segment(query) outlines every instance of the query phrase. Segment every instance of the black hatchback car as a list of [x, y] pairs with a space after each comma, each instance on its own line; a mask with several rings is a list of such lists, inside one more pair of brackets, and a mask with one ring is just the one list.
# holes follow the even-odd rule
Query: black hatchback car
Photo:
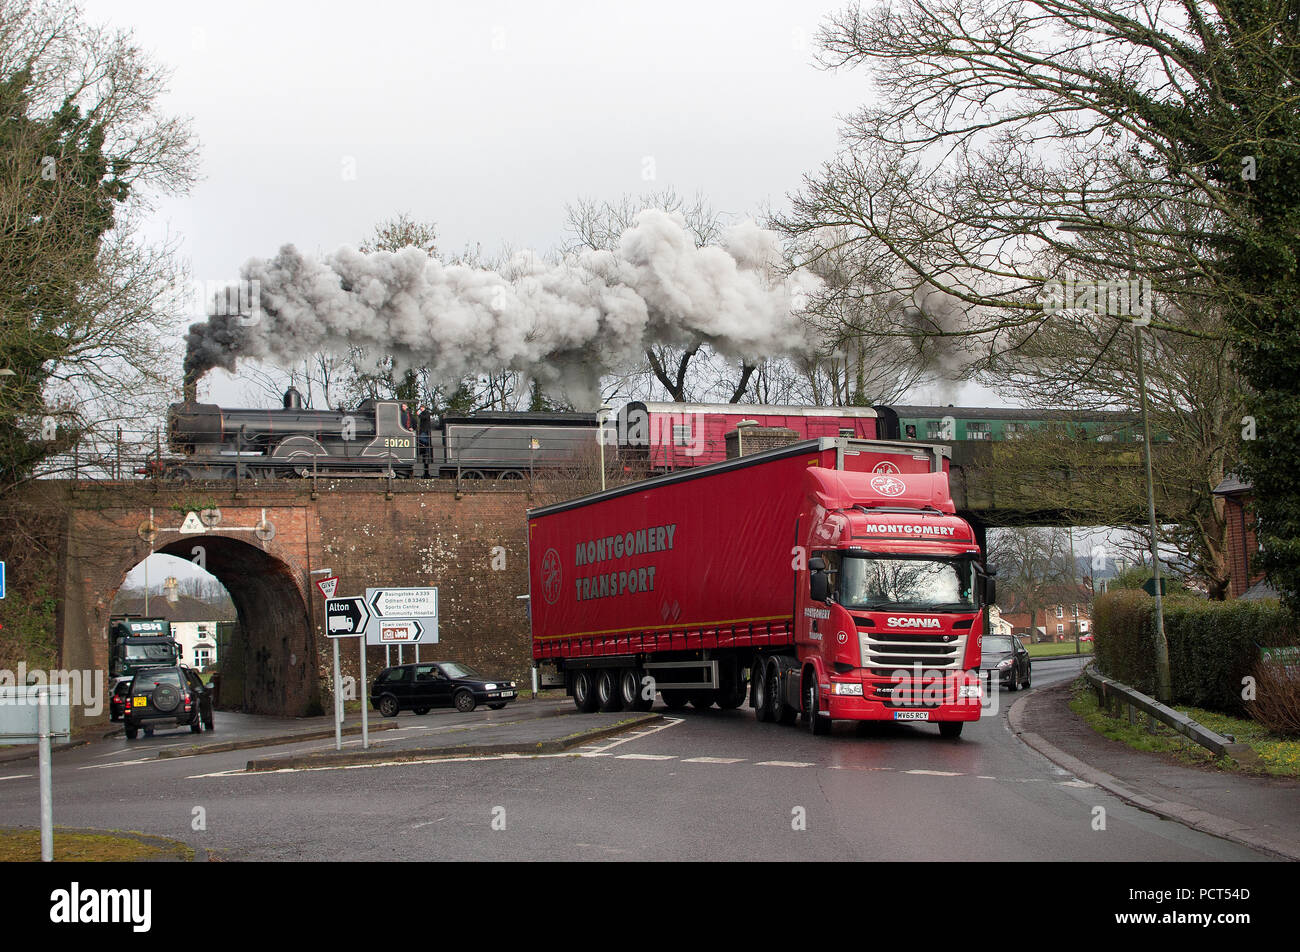
[[485, 677], [466, 665], [453, 662], [407, 664], [385, 668], [375, 679], [370, 692], [371, 705], [386, 717], [393, 717], [403, 710], [411, 710], [418, 715], [427, 714], [432, 708], [453, 706], [462, 713], [473, 711], [478, 704], [485, 704], [496, 711], [517, 697], [517, 686], [515, 681]]
[[195, 671], [182, 665], [145, 668], [137, 672], [132, 682], [123, 719], [126, 738], [134, 740], [142, 728], [150, 735], [157, 726], [189, 726], [192, 732], [199, 733], [205, 728], [210, 731], [214, 729], [212, 693]]
[[1006, 635], [986, 634], [981, 639], [981, 672], [988, 672], [990, 688], [995, 677], [1000, 686], [1014, 690], [1031, 687], [1031, 659], [1027, 650], [1018, 638]]

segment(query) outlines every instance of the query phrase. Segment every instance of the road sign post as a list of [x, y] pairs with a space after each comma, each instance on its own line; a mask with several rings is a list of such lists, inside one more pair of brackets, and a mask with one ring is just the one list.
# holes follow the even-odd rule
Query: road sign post
[[357, 595], [326, 599], [326, 633], [334, 642], [336, 749], [341, 749], [341, 728], [343, 712], [338, 638], [357, 637], [361, 645], [361, 663], [360, 667], [363, 749], [368, 748], [368, 719], [366, 681], [365, 635], [370, 617], [365, 600]]
[[67, 738], [70, 734], [71, 716], [70, 690], [66, 683], [59, 684], [0, 688], [0, 743], [9, 744], [37, 743], [38, 747], [39, 800], [41, 857], [43, 862], [53, 861], [52, 816], [52, 786], [51, 739], [56, 736]]
[[368, 698], [366, 664], [366, 657], [368, 645], [366, 637], [358, 638], [360, 654], [360, 672], [361, 680], [359, 693], [361, 702], [362, 720], [362, 730], [363, 750], [368, 748]]

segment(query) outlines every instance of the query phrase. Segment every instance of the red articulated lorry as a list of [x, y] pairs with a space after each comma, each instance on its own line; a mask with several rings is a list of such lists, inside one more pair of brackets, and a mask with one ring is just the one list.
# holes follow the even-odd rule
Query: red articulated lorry
[[748, 698], [759, 720], [791, 724], [801, 715], [812, 733], [828, 733], [833, 720], [935, 721], [944, 737], [959, 737], [963, 724], [981, 716], [980, 649], [984, 607], [996, 597], [970, 524], [957, 516], [948, 490], [948, 448], [923, 444], [826, 437], [653, 478], [528, 512], [530, 603], [534, 664], [552, 679], [561, 679], [581, 711], [649, 710], [657, 690], [668, 707], [739, 707]]

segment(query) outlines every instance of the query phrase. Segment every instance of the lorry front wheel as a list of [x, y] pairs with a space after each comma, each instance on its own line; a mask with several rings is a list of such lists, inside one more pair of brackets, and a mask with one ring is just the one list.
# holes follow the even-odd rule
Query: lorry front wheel
[[819, 685], [815, 674], [811, 674], [805, 679], [804, 702], [804, 716], [806, 720], [806, 725], [811, 733], [819, 736], [831, 733], [831, 721], [829, 717], [823, 717], [819, 712]]
[[573, 696], [576, 708], [583, 713], [594, 713], [597, 708], [597, 701], [593, 677], [589, 671], [583, 670], [575, 675], [573, 683]]
[[604, 669], [598, 674], [596, 690], [599, 711], [605, 713], [620, 711], [623, 706], [620, 692], [619, 675], [617, 669]]
[[939, 722], [939, 728], [941, 737], [947, 739], [956, 739], [960, 737], [964, 726], [964, 722], [956, 721], [958, 722]]

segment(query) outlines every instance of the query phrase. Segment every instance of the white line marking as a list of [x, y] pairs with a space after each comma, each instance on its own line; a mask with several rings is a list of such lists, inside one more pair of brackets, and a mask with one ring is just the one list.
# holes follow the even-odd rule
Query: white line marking
[[1083, 788], [1094, 788], [1094, 784], [1077, 779], [1072, 779], [1072, 780], [1061, 782], [1059, 785], [1070, 787]]
[[10, 775], [12, 776], [0, 777], [0, 781], [7, 780], [30, 778], [36, 775]]
[[922, 769], [907, 770], [905, 773], [914, 775], [937, 776], [946, 777], [963, 776], [963, 774], [958, 772], [954, 772], [938, 771]]
[[666, 729], [682, 723], [681, 719], [666, 718], [666, 722], [648, 730], [625, 736], [614, 742], [595, 748], [593, 753], [583, 753], [579, 755], [586, 757], [595, 756], [602, 752], [607, 751], [617, 746]]
[[739, 763], [743, 761], [743, 758], [696, 757], [682, 760], [686, 763], [715, 764], [722, 764], [722, 765]]
[[805, 762], [771, 761], [765, 762], [758, 762], [756, 766], [793, 767], [791, 768], [811, 767], [816, 764]]
[[676, 759], [676, 755], [666, 755], [629, 753], [621, 755], [614, 755], [616, 759], [627, 759], [653, 761], [660, 761]]

